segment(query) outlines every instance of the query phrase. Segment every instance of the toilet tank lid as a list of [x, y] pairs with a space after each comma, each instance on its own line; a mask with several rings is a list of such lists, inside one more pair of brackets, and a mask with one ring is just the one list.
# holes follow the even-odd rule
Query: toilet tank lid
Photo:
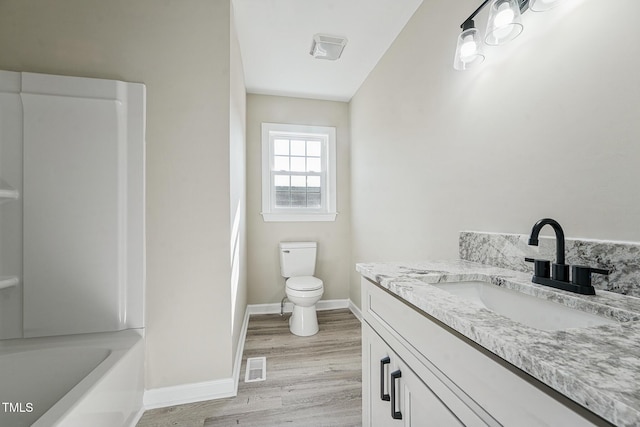
[[290, 249], [311, 248], [316, 248], [318, 243], [314, 242], [280, 242], [279, 246], [281, 250], [282, 249]]

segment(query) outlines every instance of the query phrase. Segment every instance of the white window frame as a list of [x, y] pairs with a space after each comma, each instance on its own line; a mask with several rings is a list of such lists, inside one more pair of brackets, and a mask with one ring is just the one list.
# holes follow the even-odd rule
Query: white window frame
[[[335, 221], [337, 213], [336, 208], [336, 127], [298, 125], [269, 123], [262, 123], [262, 215], [265, 222], [295, 222], [318, 221]], [[273, 140], [278, 136], [290, 138], [294, 136], [319, 138], [323, 140], [321, 180], [321, 208], [317, 209], [311, 208], [279, 208], [275, 206], [275, 188], [273, 176], [276, 171], [273, 170], [274, 148]]]

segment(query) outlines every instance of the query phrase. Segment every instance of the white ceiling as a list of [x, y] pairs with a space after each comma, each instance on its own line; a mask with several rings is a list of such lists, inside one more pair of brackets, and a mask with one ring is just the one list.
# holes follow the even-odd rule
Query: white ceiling
[[[423, 0], [233, 0], [236, 24], [244, 68], [247, 91], [253, 93], [344, 101], [349, 101], [421, 3]], [[346, 37], [348, 42], [341, 58], [336, 61], [315, 59], [309, 53], [312, 37], [317, 33]]]

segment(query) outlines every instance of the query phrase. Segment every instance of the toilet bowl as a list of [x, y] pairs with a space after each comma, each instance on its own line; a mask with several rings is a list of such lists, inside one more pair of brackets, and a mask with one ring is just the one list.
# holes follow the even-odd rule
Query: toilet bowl
[[292, 314], [289, 320], [290, 331], [294, 334], [300, 336], [310, 336], [316, 334], [319, 329], [315, 305], [321, 298], [324, 291], [322, 281], [312, 276], [302, 276], [287, 279], [285, 291], [288, 299], [294, 306]]
[[290, 331], [295, 335], [302, 336], [308, 336], [316, 334], [319, 329], [316, 312], [316, 304], [323, 295], [324, 287], [321, 279], [314, 277], [317, 246], [316, 242], [280, 242], [280, 253], [281, 275], [286, 278], [285, 291], [287, 299], [294, 305], [293, 312], [289, 320]]

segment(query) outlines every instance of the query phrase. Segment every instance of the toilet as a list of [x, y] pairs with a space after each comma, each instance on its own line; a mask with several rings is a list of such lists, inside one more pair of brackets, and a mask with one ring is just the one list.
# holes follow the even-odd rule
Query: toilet
[[294, 304], [293, 313], [289, 320], [290, 331], [294, 334], [300, 336], [310, 336], [315, 334], [319, 331], [315, 306], [322, 296], [324, 291], [322, 279], [314, 278], [317, 247], [317, 242], [281, 242], [279, 245], [281, 274], [286, 280], [285, 292], [288, 300]]

